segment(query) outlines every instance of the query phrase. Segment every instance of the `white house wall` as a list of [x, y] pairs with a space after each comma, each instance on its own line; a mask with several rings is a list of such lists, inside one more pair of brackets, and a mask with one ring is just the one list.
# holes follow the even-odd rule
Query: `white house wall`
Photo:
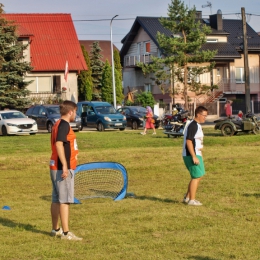
[[67, 99], [76, 102], [78, 101], [78, 95], [77, 78], [77, 74], [75, 73], [69, 73], [67, 83], [64, 78], [64, 73], [38, 73], [30, 72], [32, 73], [27, 73], [24, 79], [26, 81], [34, 80], [33, 81], [29, 86], [28, 84], [27, 88], [33, 93], [47, 93], [45, 92], [53, 93], [53, 76], [60, 76], [61, 80], [61, 88], [66, 87], [67, 89], [65, 93], [63, 93], [63, 99]]

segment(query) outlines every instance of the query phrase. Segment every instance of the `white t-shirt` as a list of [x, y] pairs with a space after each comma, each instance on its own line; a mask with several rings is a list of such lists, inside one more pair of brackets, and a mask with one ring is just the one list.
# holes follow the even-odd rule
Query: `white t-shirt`
[[193, 144], [194, 150], [196, 155], [198, 155], [202, 156], [202, 152], [201, 151], [203, 147], [203, 138], [204, 136], [201, 125], [194, 120], [193, 119], [187, 128], [187, 129], [184, 134], [183, 150], [182, 155], [185, 156], [191, 156], [191, 155], [188, 150], [186, 143], [186, 140], [191, 140]]

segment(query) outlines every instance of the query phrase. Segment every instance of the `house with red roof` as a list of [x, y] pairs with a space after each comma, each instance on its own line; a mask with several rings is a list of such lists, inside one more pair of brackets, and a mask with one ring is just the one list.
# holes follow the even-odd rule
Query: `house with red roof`
[[6, 20], [14, 21], [17, 26], [17, 33], [20, 39], [24, 44], [28, 44], [28, 48], [24, 52], [24, 59], [32, 64], [33, 70], [25, 75], [25, 81], [34, 81], [27, 87], [31, 91], [30, 98], [36, 103], [51, 103], [61, 99], [66, 99], [78, 102], [78, 96], [77, 77], [81, 70], [87, 70], [87, 66], [83, 56], [73, 22], [70, 14], [64, 14], [58, 13], [46, 14], [32, 13], [28, 14], [17, 13], [15, 14], [2, 14]]

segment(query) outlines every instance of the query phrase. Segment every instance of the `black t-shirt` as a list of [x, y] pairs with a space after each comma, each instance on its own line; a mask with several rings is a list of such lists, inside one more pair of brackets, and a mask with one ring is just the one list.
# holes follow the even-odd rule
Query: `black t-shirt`
[[[64, 149], [65, 153], [65, 157], [67, 162], [68, 169], [70, 169], [70, 160], [71, 154], [70, 143], [67, 139], [67, 135], [68, 135], [70, 130], [70, 126], [68, 122], [62, 119], [58, 127], [57, 135], [56, 140], [56, 142], [59, 141], [63, 142]], [[59, 158], [58, 159], [58, 169], [62, 169], [62, 165]]]

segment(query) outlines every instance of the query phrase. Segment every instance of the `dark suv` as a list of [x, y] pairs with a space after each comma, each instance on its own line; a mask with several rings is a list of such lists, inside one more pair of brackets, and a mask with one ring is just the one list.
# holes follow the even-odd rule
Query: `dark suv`
[[[59, 105], [35, 105], [33, 106], [32, 106], [27, 110], [26, 115], [30, 118], [34, 119], [37, 123], [38, 127], [38, 129], [45, 130], [49, 130], [47, 131], [51, 133], [52, 127], [55, 123], [57, 121], [60, 119], [60, 109]], [[82, 129], [81, 118], [77, 116], [76, 115], [75, 121], [70, 123], [71, 128], [75, 131], [79, 131]]]

